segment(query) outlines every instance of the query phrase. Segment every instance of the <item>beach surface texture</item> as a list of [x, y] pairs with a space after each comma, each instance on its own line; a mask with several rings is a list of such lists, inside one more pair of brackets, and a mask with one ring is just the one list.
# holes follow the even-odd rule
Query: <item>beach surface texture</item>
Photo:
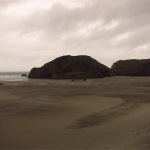
[[0, 85], [0, 149], [150, 149], [150, 81], [150, 77], [136, 77], [115, 76], [111, 77], [108, 77], [96, 79], [88, 79], [85, 81], [78, 79], [73, 82], [69, 79], [62, 80], [42, 79], [28, 79], [24, 81], [0, 81], [4, 85]]

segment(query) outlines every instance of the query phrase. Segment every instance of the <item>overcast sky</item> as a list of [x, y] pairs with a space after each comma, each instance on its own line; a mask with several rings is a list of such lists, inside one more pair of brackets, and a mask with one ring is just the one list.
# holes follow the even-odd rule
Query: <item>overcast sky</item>
[[150, 55], [150, 0], [0, 0], [0, 71], [29, 71], [34, 67], [40, 67], [44, 64], [62, 55], [88, 55], [94, 58], [103, 64], [109, 67], [118, 60], [131, 59], [148, 59]]

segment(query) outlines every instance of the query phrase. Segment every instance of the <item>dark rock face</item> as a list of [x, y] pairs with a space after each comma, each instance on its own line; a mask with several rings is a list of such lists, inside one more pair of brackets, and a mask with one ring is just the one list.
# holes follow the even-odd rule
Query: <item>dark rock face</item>
[[22, 76], [28, 76], [26, 74], [22, 74]]
[[61, 79], [75, 79], [94, 78], [99, 78], [106, 77], [114, 75], [110, 69], [97, 61], [89, 56], [72, 56], [69, 55], [65, 56], [59, 57], [50, 62], [47, 63], [40, 68], [32, 68], [30, 72], [28, 78], [44, 78]]
[[117, 74], [115, 75], [122, 76], [150, 76], [150, 59], [145, 59], [139, 60], [133, 59], [131, 60], [120, 60], [116, 62], [112, 65], [111, 70], [115, 72]]

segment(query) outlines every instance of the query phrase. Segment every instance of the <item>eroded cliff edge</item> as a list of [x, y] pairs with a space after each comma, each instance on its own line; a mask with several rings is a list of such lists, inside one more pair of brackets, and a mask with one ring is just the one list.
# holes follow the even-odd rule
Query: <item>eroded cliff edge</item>
[[140, 59], [142, 60], [138, 59], [140, 60], [136, 59], [132, 59], [128, 60], [120, 60], [114, 63], [113, 64], [111, 68], [111, 70], [115, 72], [116, 75], [121, 76], [150, 76], [150, 59]]

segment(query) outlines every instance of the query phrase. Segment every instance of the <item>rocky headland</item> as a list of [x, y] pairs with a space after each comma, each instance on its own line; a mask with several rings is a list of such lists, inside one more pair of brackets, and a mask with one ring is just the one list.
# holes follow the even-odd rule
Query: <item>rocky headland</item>
[[136, 59], [133, 59], [129, 60], [120, 60], [116, 62], [112, 65], [111, 70], [114, 71], [117, 76], [150, 76], [150, 59], [142, 59], [140, 60]]
[[38, 68], [32, 68], [29, 74], [28, 78], [42, 78], [61, 79], [77, 79], [94, 78], [99, 78], [108, 77], [114, 75], [115, 75], [111, 69], [100, 63], [96, 60], [92, 58], [89, 56], [84, 55], [74, 56], [67, 55], [65, 56], [59, 57], [43, 65], [42, 67]]

